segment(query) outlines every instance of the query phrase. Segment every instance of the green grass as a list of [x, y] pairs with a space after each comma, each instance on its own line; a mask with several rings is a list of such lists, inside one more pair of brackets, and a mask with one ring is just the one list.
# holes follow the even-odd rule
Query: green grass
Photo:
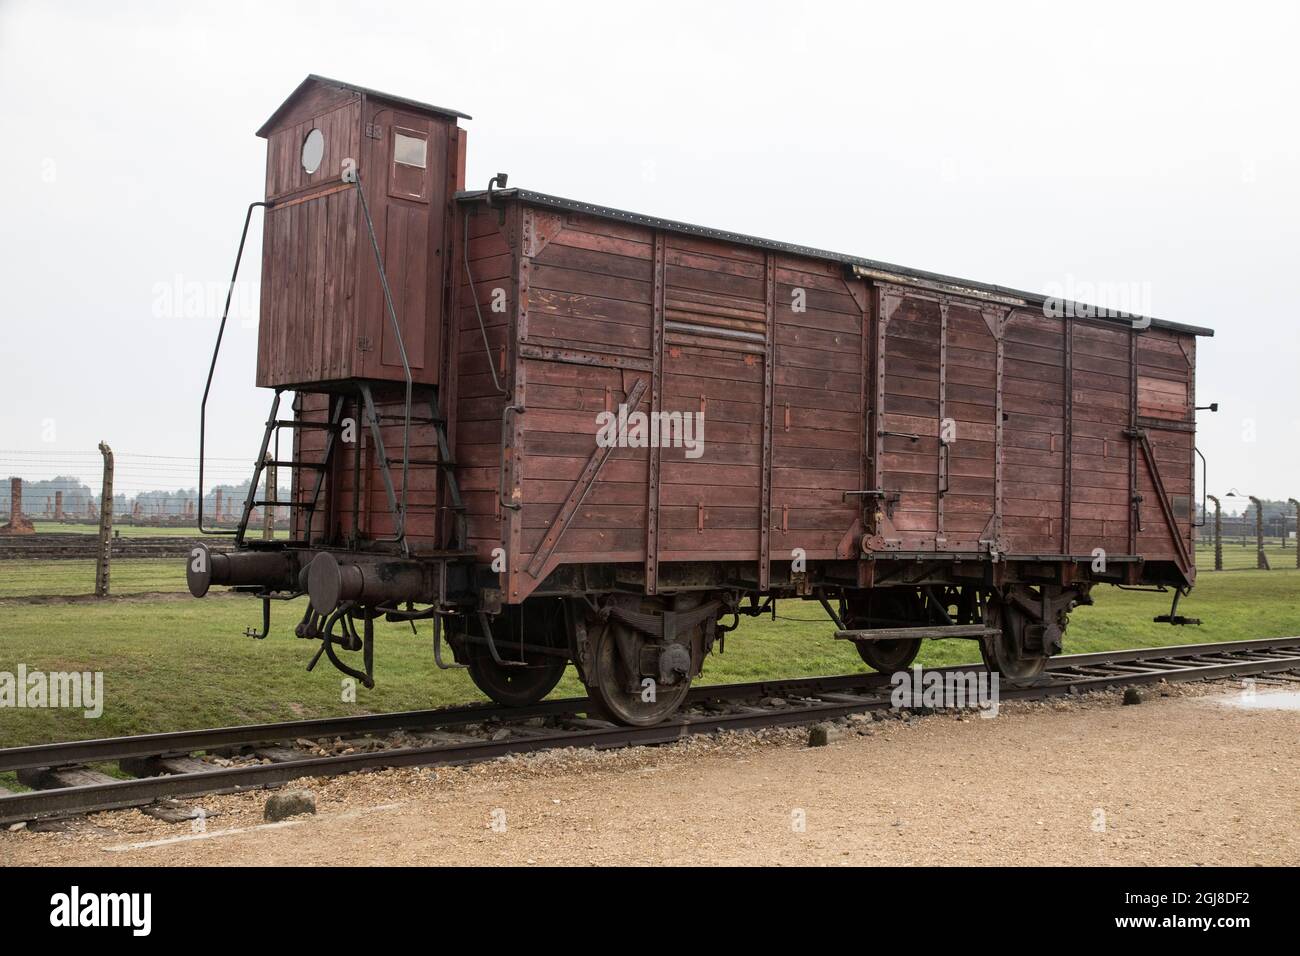
[[[71, 596], [92, 594], [94, 589], [95, 560], [17, 560], [0, 562], [0, 599], [36, 596]], [[151, 592], [183, 592], [187, 590], [184, 557], [175, 558], [115, 559], [110, 566], [110, 594], [127, 595]]]
[[[0, 710], [0, 746], [252, 722], [425, 708], [483, 699], [462, 670], [438, 672], [430, 651], [430, 624], [422, 623], [418, 637], [405, 625], [378, 624], [375, 691], [358, 688], [356, 704], [342, 700], [340, 676], [324, 661], [309, 675], [304, 668], [318, 644], [291, 636], [303, 603], [276, 604], [271, 637], [260, 642], [243, 636], [244, 627], [260, 624], [260, 607], [252, 598], [228, 595], [200, 601], [186, 597], [97, 603], [5, 604], [0, 642], [0, 671], [15, 672], [20, 661], [30, 670], [103, 671], [106, 701], [102, 718], [87, 721], [77, 710]], [[1292, 570], [1203, 574], [1195, 591], [1180, 604], [1180, 612], [1205, 619], [1205, 626], [1180, 628], [1154, 624], [1150, 618], [1168, 610], [1169, 596], [1098, 587], [1095, 605], [1075, 611], [1066, 638], [1066, 652], [1300, 635], [1300, 572]], [[728, 637], [724, 654], [709, 658], [703, 679], [706, 684], [864, 670], [851, 644], [832, 640], [832, 629], [815, 602], [781, 603], [778, 619], [743, 619], [741, 629]], [[934, 641], [926, 645], [919, 662], [933, 665], [973, 661], [979, 656], [971, 641]], [[582, 692], [571, 668], [554, 694], [561, 696]]]

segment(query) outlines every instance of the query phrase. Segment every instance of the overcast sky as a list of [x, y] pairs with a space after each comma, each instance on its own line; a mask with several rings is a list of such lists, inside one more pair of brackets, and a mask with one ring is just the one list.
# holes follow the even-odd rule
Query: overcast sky
[[[1300, 69], [1295, 48], [1300, 19], [1293, 4], [924, 4], [714, 3], [479, 4], [67, 3], [0, 0], [0, 131], [5, 147], [0, 244], [3, 344], [0, 360], [0, 448], [91, 452], [101, 438], [123, 453], [196, 455], [198, 405], [245, 205], [263, 194], [264, 144], [253, 132], [311, 71], [470, 113], [468, 182], [479, 188], [499, 169], [522, 187], [1031, 290], [1100, 290], [1136, 295], [1158, 317], [1217, 329], [1199, 348], [1198, 403], [1220, 402], [1219, 414], [1201, 413], [1198, 443], [1210, 458], [1210, 492], [1241, 491], [1274, 498], [1300, 495], [1300, 356], [1295, 285], [1300, 253]], [[252, 314], [231, 327], [214, 388], [210, 454], [253, 458], [270, 396], [253, 388], [256, 328]], [[209, 307], [167, 305], [168, 289], [211, 290]], [[246, 260], [256, 280], [258, 243]]]

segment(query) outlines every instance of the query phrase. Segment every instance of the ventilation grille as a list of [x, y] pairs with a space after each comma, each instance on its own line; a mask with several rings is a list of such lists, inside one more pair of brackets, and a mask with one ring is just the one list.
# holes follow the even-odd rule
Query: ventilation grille
[[670, 289], [665, 296], [665, 343], [762, 354], [765, 350], [766, 334], [766, 311], [764, 305], [750, 300], [683, 289]]

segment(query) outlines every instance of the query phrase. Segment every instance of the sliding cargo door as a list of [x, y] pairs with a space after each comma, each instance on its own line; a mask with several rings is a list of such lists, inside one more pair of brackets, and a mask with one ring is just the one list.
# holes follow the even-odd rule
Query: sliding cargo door
[[997, 392], [1001, 355], [1000, 334], [1007, 310], [940, 296], [882, 289], [878, 294], [877, 353], [874, 390], [875, 466], [868, 511], [872, 549], [891, 551], [984, 551], [997, 546], [1001, 473], [998, 467], [1002, 416]]
[[874, 411], [877, 448], [875, 518], [879, 546], [886, 550], [935, 551], [939, 525], [939, 424], [941, 405], [941, 355], [943, 336], [939, 302], [929, 299], [883, 291], [879, 295]]

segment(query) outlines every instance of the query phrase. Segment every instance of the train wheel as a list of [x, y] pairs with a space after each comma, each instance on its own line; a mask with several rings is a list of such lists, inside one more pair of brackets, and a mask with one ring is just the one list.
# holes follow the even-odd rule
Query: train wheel
[[611, 619], [597, 639], [589, 679], [592, 698], [609, 718], [633, 726], [650, 726], [665, 720], [680, 707], [689, 690], [690, 676], [679, 677], [670, 687], [655, 683], [636, 675], [629, 674], [618, 648], [618, 637], [628, 638], [631, 634], [624, 624]]
[[565, 659], [537, 653], [528, 654], [525, 658], [526, 666], [503, 666], [493, 659], [488, 648], [481, 644], [469, 644], [469, 674], [476, 686], [495, 702], [507, 706], [526, 706], [540, 701], [555, 687], [563, 675], [567, 664]]
[[[924, 609], [915, 591], [911, 589], [889, 589], [870, 595], [867, 599], [850, 605], [848, 627], [853, 628], [862, 627], [919, 625], [924, 623]], [[908, 668], [920, 651], [921, 638], [855, 642], [859, 656], [866, 664], [879, 672], [891, 673]]]
[[986, 666], [1013, 685], [1032, 684], [1044, 673], [1048, 660], [1047, 655], [1022, 652], [1020, 636], [1026, 623], [1022, 613], [993, 594], [985, 604], [984, 619], [986, 626], [999, 629], [995, 636], [981, 638], [979, 642], [982, 657]]
[[921, 639], [899, 639], [880, 641], [855, 641], [857, 650], [862, 660], [872, 668], [883, 673], [891, 673], [907, 669], [917, 656], [922, 643]]

